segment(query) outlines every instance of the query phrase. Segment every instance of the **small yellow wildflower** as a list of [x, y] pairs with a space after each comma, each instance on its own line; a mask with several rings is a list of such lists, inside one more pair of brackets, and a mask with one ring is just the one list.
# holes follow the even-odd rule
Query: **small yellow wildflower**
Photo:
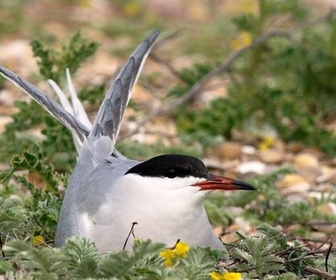
[[186, 258], [189, 250], [189, 246], [186, 243], [179, 241], [176, 245], [174, 249], [176, 256], [183, 258]]
[[169, 267], [173, 266], [178, 258], [186, 258], [189, 250], [189, 246], [185, 243], [178, 240], [178, 241], [174, 247], [172, 248], [168, 248], [160, 252], [160, 256], [164, 259], [164, 264]]
[[257, 15], [259, 10], [258, 1], [256, 0], [242, 0], [240, 1], [239, 10], [244, 13], [249, 14]]
[[232, 40], [231, 43], [231, 47], [233, 50], [237, 50], [248, 46], [252, 43], [252, 37], [251, 33], [247, 32], [241, 32], [238, 36], [238, 37]]
[[174, 251], [171, 249], [165, 249], [164, 251], [160, 252], [160, 256], [164, 259], [164, 265], [168, 267], [173, 266], [173, 264], [174, 264], [172, 260], [175, 259], [176, 255]]
[[267, 150], [274, 144], [274, 138], [270, 136], [264, 136], [262, 142], [259, 144], [258, 149], [262, 151]]
[[135, 1], [129, 1], [131, 2], [126, 2], [122, 7], [122, 9], [124, 13], [127, 17], [134, 17], [132, 18], [139, 16], [141, 12], [141, 4]]
[[45, 243], [45, 241], [43, 237], [44, 236], [39, 235], [38, 236], [34, 236], [32, 242], [33, 246], [37, 246], [41, 245]]
[[241, 280], [241, 273], [232, 272], [228, 272], [220, 273], [214, 271], [210, 273], [210, 276], [212, 280]]

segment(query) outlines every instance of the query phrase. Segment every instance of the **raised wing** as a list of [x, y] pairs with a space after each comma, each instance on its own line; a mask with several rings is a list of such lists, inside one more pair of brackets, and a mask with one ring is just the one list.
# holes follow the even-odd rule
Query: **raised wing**
[[113, 147], [119, 133], [125, 109], [130, 99], [133, 88], [137, 80], [144, 63], [150, 51], [150, 50], [159, 34], [159, 31], [154, 31], [139, 45], [119, 72], [114, 82], [108, 91], [99, 110], [91, 131], [89, 135], [97, 138], [101, 136], [107, 136], [112, 139]]
[[89, 134], [90, 132], [89, 128], [87, 127], [68, 112], [59, 104], [55, 101], [50, 98], [37, 88], [36, 87], [9, 70], [2, 66], [0, 66], [0, 74], [9, 80], [22, 89], [33, 99], [54, 117], [58, 120], [64, 125], [77, 137], [83, 142]]

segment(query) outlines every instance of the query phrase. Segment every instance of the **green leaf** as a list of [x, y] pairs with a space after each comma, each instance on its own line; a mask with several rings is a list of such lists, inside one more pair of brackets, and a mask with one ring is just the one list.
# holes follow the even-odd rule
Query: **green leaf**
[[149, 240], [137, 243], [131, 252], [123, 251], [116, 253], [111, 254], [101, 262], [100, 268], [102, 272], [102, 277], [114, 277], [118, 278], [122, 276], [126, 276], [132, 278], [131, 276], [135, 274], [135, 268], [139, 269], [144, 260], [154, 259], [152, 258], [159, 255], [159, 251], [163, 249], [163, 244], [153, 243]]
[[254, 264], [255, 262], [254, 257], [250, 254], [238, 248], [237, 248], [231, 253], [235, 256], [248, 262], [249, 263]]
[[268, 238], [272, 239], [281, 246], [280, 247], [279, 249], [284, 250], [288, 248], [289, 246], [287, 243], [287, 239], [285, 235], [277, 230], [277, 229], [268, 224], [265, 223], [258, 225], [257, 229], [266, 234]]
[[46, 79], [51, 79], [58, 83], [61, 81], [61, 78], [64, 74], [67, 67], [73, 75], [75, 73], [81, 64], [94, 54], [98, 47], [98, 44], [94, 42], [86, 40], [82, 37], [80, 32], [76, 32], [66, 43], [64, 43], [61, 50], [50, 49], [44, 46], [40, 41], [34, 40], [31, 43], [32, 48], [34, 56], [38, 58], [38, 64], [40, 71], [41, 75]]
[[10, 271], [14, 271], [13, 267], [7, 262], [6, 261], [0, 260], [0, 273], [1, 275], [5, 274], [5, 273]]

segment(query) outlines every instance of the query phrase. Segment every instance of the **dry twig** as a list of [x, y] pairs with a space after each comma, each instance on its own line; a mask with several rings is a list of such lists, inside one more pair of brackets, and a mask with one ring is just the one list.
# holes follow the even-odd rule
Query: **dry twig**
[[317, 268], [309, 266], [306, 266], [304, 269], [305, 271], [318, 276], [322, 278], [322, 279], [331, 280], [336, 280], [336, 276], [334, 275], [329, 274], [329, 273]]

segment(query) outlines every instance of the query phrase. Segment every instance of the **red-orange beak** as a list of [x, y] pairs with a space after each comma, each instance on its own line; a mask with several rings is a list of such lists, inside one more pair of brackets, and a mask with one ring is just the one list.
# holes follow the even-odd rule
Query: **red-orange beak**
[[210, 178], [205, 181], [202, 181], [194, 184], [194, 185], [199, 187], [200, 189], [205, 191], [212, 190], [255, 190], [257, 189], [253, 186], [245, 182], [238, 180], [232, 179], [227, 177], [215, 175], [211, 174]]

